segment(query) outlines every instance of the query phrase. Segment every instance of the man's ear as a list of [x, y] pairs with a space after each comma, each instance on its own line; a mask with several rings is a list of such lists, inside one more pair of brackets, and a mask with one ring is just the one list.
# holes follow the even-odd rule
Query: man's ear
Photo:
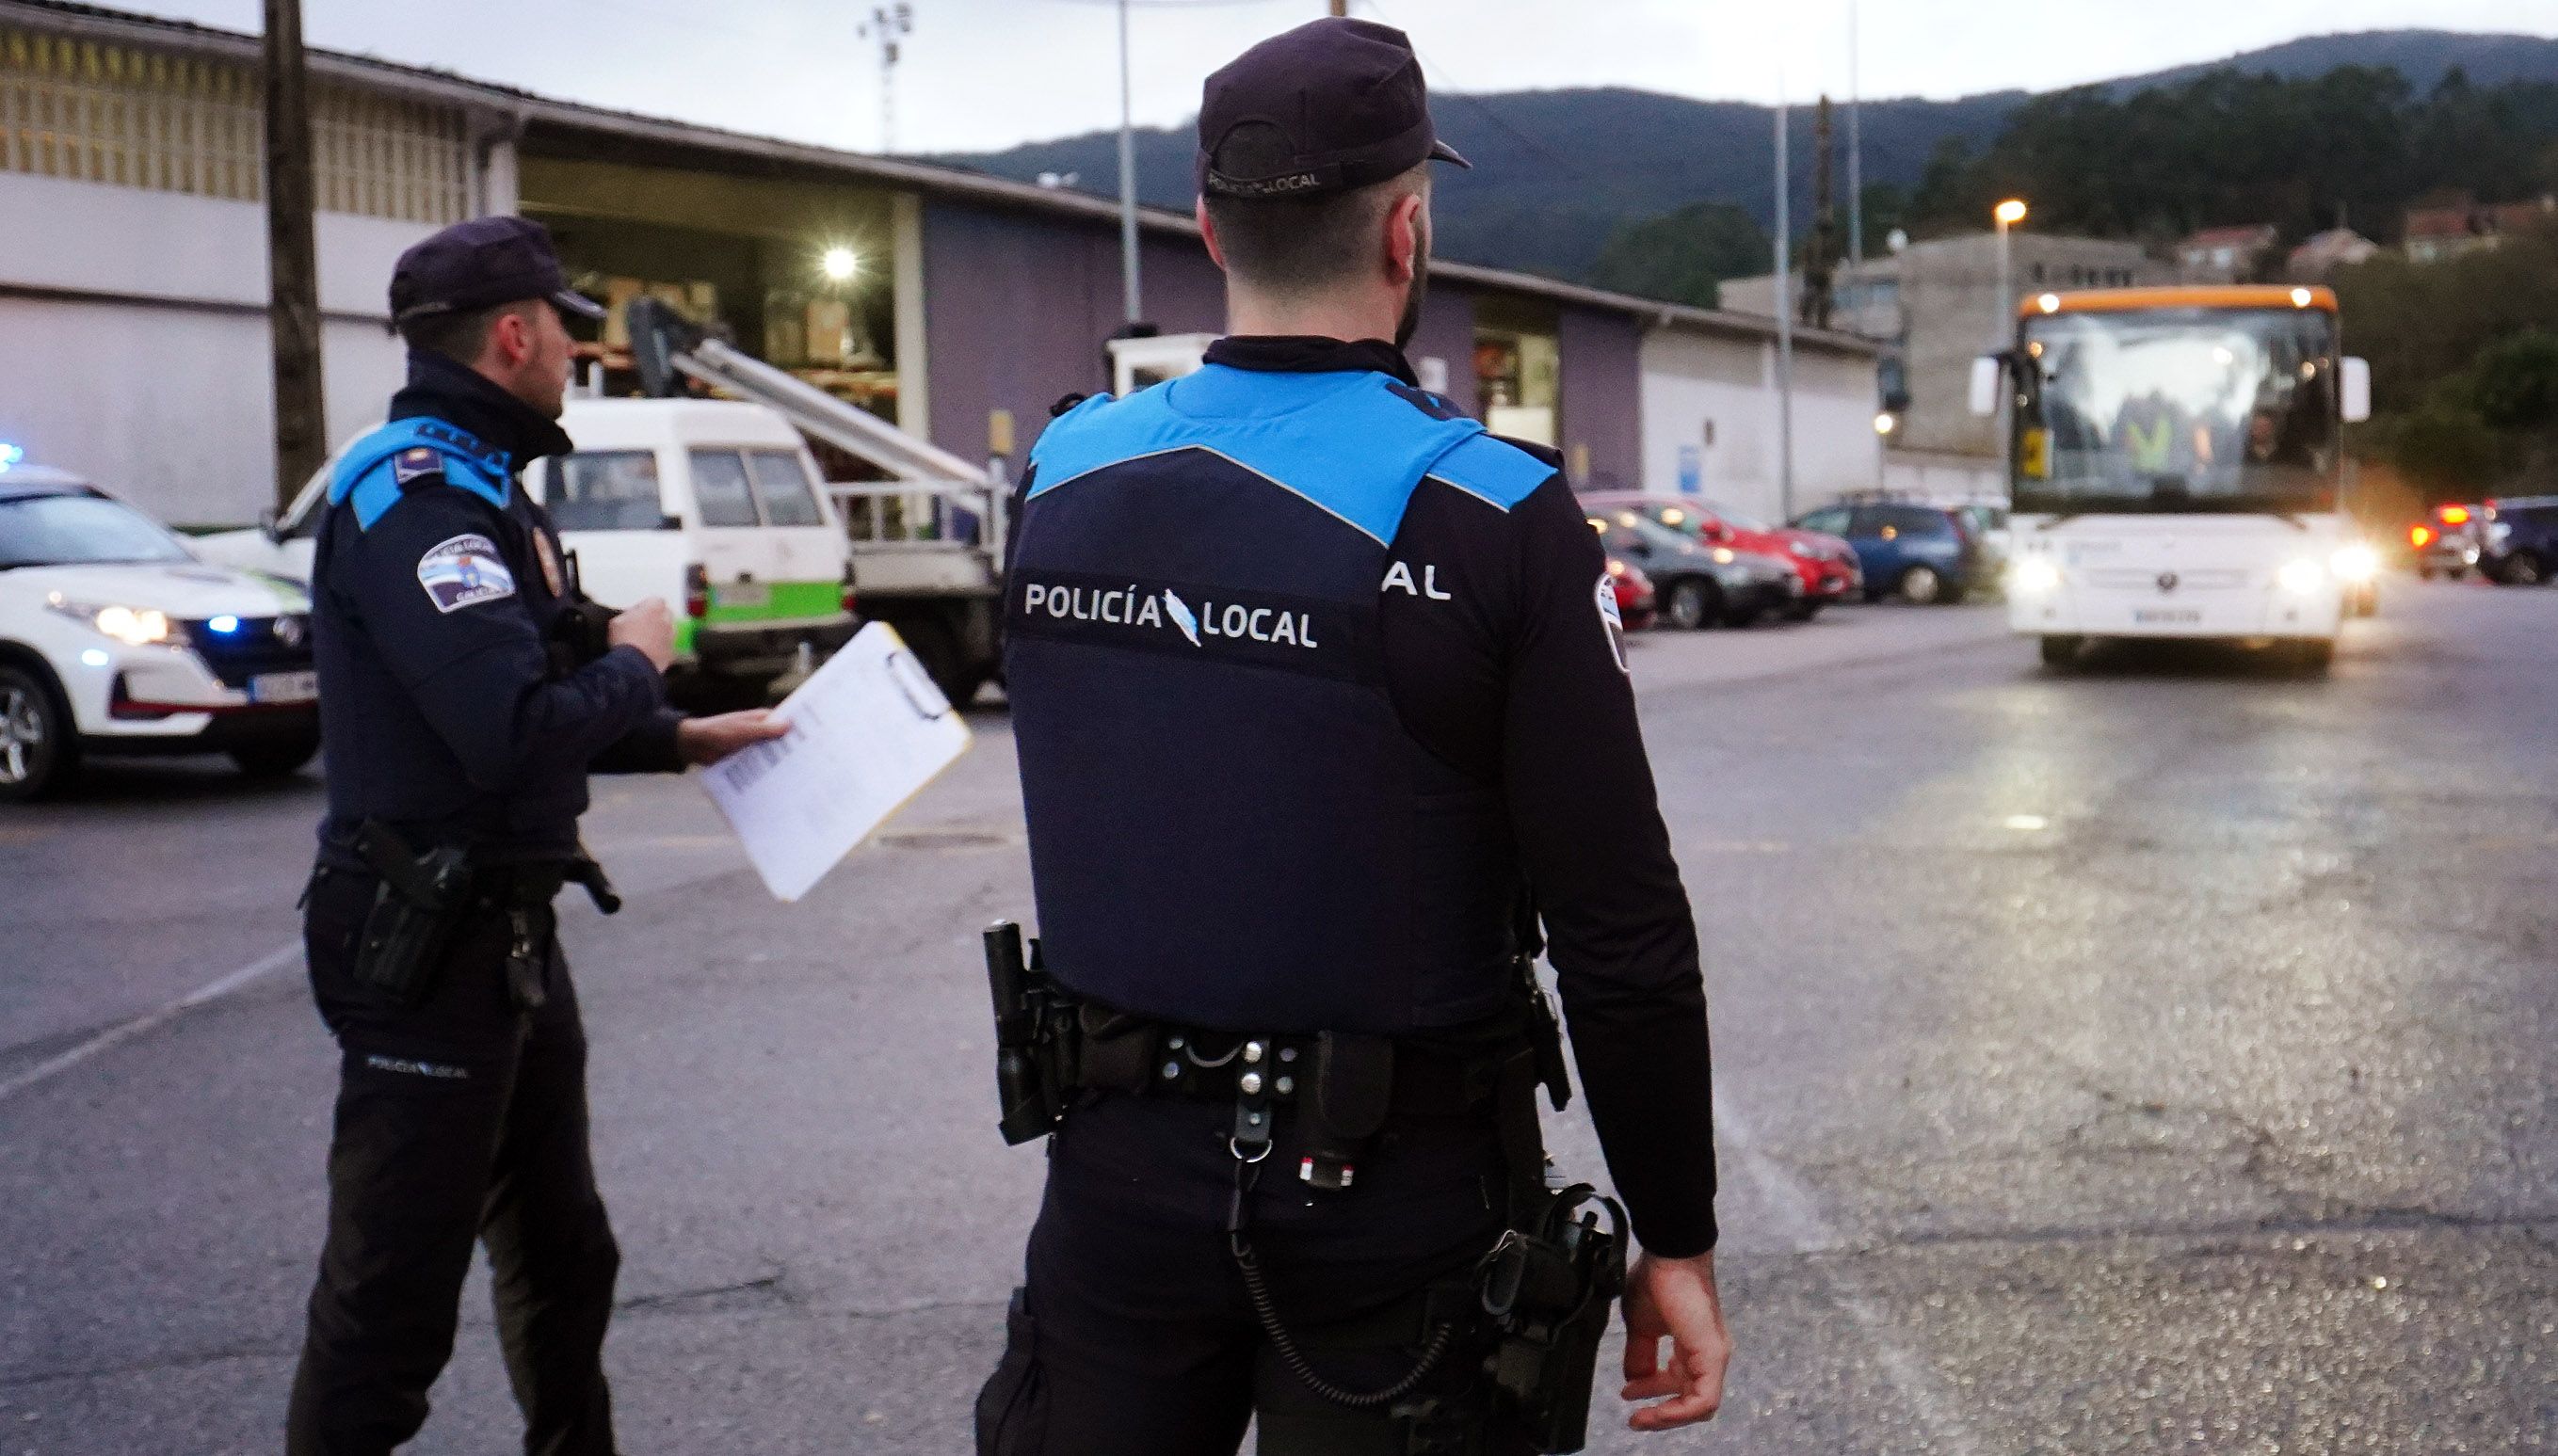
[[511, 370], [521, 367], [536, 349], [533, 325], [521, 309], [509, 308], [500, 312], [492, 323], [488, 346], [484, 354], [504, 369]]
[[1422, 233], [1421, 215], [1426, 205], [1425, 199], [1418, 192], [1401, 196], [1389, 209], [1386, 235], [1388, 280], [1398, 285], [1410, 282], [1414, 278], [1419, 262]]
[[1203, 239], [1213, 263], [1222, 271], [1226, 265], [1220, 242], [1216, 235], [1204, 197], [1195, 202], [1195, 216], [1202, 233]]

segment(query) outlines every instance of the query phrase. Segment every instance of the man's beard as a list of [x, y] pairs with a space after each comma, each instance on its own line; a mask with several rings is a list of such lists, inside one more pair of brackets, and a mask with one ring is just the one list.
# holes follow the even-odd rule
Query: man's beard
[[1430, 238], [1425, 230], [1417, 240], [1412, 283], [1397, 327], [1393, 342], [1398, 350], [1406, 348], [1417, 331], [1427, 290]]

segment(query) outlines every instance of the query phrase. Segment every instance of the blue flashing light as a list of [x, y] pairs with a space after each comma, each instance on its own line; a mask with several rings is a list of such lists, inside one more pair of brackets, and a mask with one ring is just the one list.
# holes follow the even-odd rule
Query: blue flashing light
[[225, 614], [212, 617], [207, 624], [210, 630], [218, 635], [230, 635], [238, 631], [240, 624], [239, 619], [233, 615]]
[[14, 444], [0, 442], [0, 472], [4, 472], [25, 459], [25, 452], [23, 448]]
[[102, 649], [89, 648], [81, 651], [78, 658], [84, 665], [93, 668], [102, 668], [107, 666], [111, 660], [109, 654]]

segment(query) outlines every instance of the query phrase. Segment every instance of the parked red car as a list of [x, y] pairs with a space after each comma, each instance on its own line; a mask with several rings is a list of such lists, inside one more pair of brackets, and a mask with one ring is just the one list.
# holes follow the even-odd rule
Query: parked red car
[[1643, 572], [1621, 559], [1610, 557], [1607, 565], [1624, 628], [1630, 632], [1650, 627], [1656, 617], [1656, 592], [1653, 584]]
[[1634, 491], [1602, 491], [1580, 496], [1585, 508], [1635, 509], [1663, 525], [1706, 543], [1776, 557], [1789, 563], [1803, 580], [1801, 598], [1784, 610], [1795, 620], [1807, 620], [1826, 604], [1856, 596], [1862, 590], [1862, 575], [1855, 552], [1845, 540], [1824, 533], [1792, 527], [1767, 527], [1703, 497]]

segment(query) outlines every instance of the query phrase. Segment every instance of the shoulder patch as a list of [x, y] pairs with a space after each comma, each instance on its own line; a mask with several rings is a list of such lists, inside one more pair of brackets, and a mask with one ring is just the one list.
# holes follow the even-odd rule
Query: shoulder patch
[[1597, 584], [1596, 602], [1604, 633], [1620, 671], [1632, 675], [1626, 653], [1624, 620], [1613, 576], [1603, 571]]
[[1476, 434], [1465, 439], [1434, 461], [1427, 474], [1507, 512], [1555, 475], [1557, 468], [1522, 447], [1487, 434]]
[[427, 550], [417, 565], [417, 579], [438, 610], [443, 613], [511, 596], [516, 592], [512, 577], [494, 541], [484, 535], [468, 533], [450, 538]]
[[395, 483], [403, 487], [431, 475], [441, 477], [443, 470], [443, 459], [437, 451], [428, 447], [421, 446], [402, 451], [393, 458], [391, 466]]

